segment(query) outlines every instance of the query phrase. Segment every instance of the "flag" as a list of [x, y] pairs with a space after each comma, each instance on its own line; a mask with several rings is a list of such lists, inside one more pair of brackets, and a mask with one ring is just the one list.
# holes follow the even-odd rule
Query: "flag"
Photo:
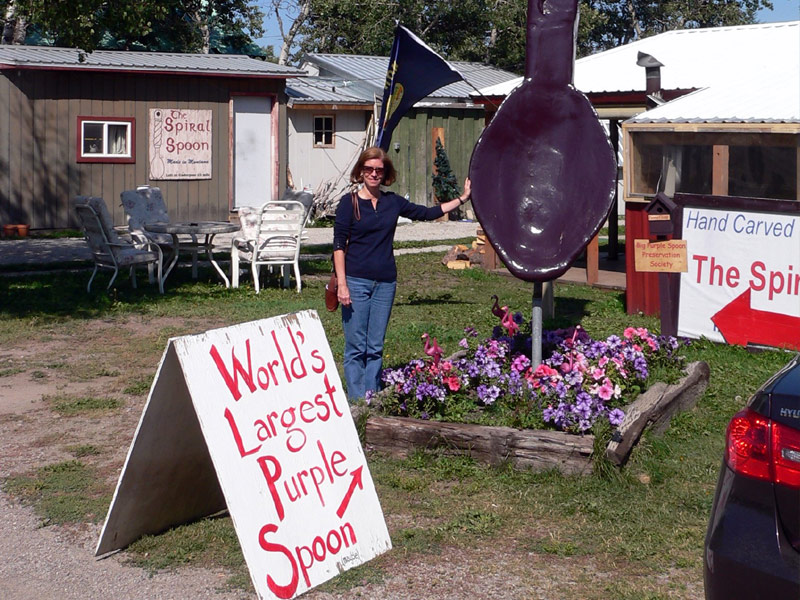
[[459, 72], [452, 67], [440, 56], [409, 30], [399, 24], [396, 29], [388, 67], [380, 117], [378, 124], [377, 145], [387, 151], [392, 133], [401, 118], [415, 103], [429, 95], [433, 91], [463, 78]]

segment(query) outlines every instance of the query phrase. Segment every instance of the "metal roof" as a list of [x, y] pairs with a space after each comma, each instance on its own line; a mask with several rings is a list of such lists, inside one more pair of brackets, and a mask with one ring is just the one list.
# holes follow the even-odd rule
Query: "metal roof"
[[306, 103], [311, 104], [319, 103], [330, 104], [344, 104], [372, 106], [374, 102], [374, 98], [372, 94], [365, 91], [363, 87], [356, 85], [351, 81], [339, 78], [311, 77], [294, 79], [287, 83], [286, 93], [290, 100], [290, 105], [302, 104]]
[[[800, 21], [782, 23], [670, 31], [576, 60], [574, 79], [575, 87], [585, 93], [596, 93], [645, 90], [645, 70], [636, 64], [639, 51], [651, 55], [664, 65], [661, 69], [662, 89], [695, 89], [708, 86], [712, 82], [765, 68], [776, 69], [789, 55], [797, 56], [800, 52]], [[520, 76], [514, 81], [480, 90], [487, 95], [506, 95], [523, 80]]]
[[[306, 61], [319, 69], [320, 76], [330, 76], [345, 77], [363, 85], [365, 89], [382, 98], [388, 65], [389, 57], [354, 55], [320, 54], [307, 54]], [[469, 98], [474, 89], [494, 85], [515, 79], [516, 75], [498, 68], [478, 63], [459, 61], [449, 61], [450, 65], [461, 73], [466, 80], [452, 83], [431, 93], [427, 99]]]
[[771, 72], [763, 73], [748, 77], [745, 81], [735, 81], [717, 84], [691, 93], [637, 115], [628, 121], [636, 123], [684, 122], [689, 123], [800, 123], [800, 60], [788, 61], [787, 72], [781, 75]]
[[[585, 93], [645, 92], [645, 69], [636, 65], [639, 52], [648, 54], [661, 62], [661, 87], [665, 90], [701, 90], [636, 117], [637, 123], [655, 119], [715, 121], [793, 121], [798, 119], [798, 98], [800, 63], [800, 21], [779, 23], [671, 31], [577, 60], [575, 66], [575, 87]], [[519, 78], [513, 82], [480, 90], [484, 95], [506, 95], [523, 80]]]
[[88, 54], [78, 49], [40, 46], [0, 45], [0, 69], [30, 69], [151, 72], [242, 76], [276, 78], [302, 76], [306, 74], [298, 69], [261, 60], [244, 55], [218, 54], [196, 54], [96, 50]]

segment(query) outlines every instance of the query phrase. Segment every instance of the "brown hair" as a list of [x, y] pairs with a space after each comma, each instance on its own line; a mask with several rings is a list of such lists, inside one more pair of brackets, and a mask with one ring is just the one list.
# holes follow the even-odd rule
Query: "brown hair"
[[382, 185], [391, 185], [396, 179], [396, 172], [392, 162], [388, 155], [383, 149], [373, 146], [364, 150], [353, 168], [350, 175], [350, 180], [351, 184], [364, 183], [362, 171], [367, 160], [378, 159], [383, 160], [384, 170]]

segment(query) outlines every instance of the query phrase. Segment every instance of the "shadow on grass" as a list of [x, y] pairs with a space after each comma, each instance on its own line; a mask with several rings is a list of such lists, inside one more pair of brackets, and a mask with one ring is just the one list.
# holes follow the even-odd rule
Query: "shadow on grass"
[[437, 305], [447, 304], [450, 305], [466, 305], [470, 303], [468, 301], [456, 298], [451, 293], [440, 294], [436, 296], [423, 296], [413, 291], [405, 301], [401, 300], [396, 301], [395, 306], [414, 306]]
[[[172, 272], [165, 283], [165, 295], [159, 294], [157, 284], [149, 282], [145, 269], [137, 270], [137, 288], [133, 289], [128, 273], [120, 271], [111, 289], [106, 289], [111, 277], [111, 271], [103, 270], [96, 275], [89, 293], [86, 289], [92, 269], [48, 271], [39, 273], [31, 272], [0, 277], [0, 318], [58, 318], [62, 317], [97, 318], [121, 310], [136, 312], [148, 310], [155, 306], [163, 306], [166, 311], [170, 305], [187, 306], [203, 302], [230, 299], [254, 300], [253, 288], [249, 273], [243, 272], [238, 290], [226, 288], [216, 272], [211, 267], [200, 264], [197, 281], [192, 279], [190, 268], [181, 266]], [[262, 294], [256, 298], [264, 305], [271, 303], [275, 294], [286, 291], [281, 288], [281, 278], [277, 272], [270, 273], [261, 269]], [[328, 273], [323, 265], [311, 261], [300, 266], [304, 289], [309, 282], [306, 278], [315, 274]], [[296, 294], [291, 303], [309, 299], [307, 295]], [[295, 284], [292, 276], [289, 289], [294, 292]]]

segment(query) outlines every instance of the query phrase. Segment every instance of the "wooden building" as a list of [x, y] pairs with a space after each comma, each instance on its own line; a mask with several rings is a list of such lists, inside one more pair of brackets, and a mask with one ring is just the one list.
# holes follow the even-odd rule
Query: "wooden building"
[[[442, 140], [454, 173], [461, 184], [466, 177], [473, 148], [486, 122], [486, 107], [478, 100], [473, 100], [470, 95], [474, 90], [513, 80], [517, 75], [498, 68], [478, 63], [450, 61], [451, 66], [460, 72], [464, 79], [436, 90], [409, 110], [394, 130], [388, 152], [399, 176], [391, 189], [401, 195], [408, 195], [413, 202], [431, 205], [435, 203], [432, 187], [435, 138]], [[308, 54], [303, 67], [310, 76], [307, 80], [288, 83], [290, 88], [295, 84], [302, 87], [313, 82], [337, 81], [336, 92], [352, 99], [359, 98], [370, 104], [346, 103], [329, 97], [323, 102], [314, 103], [320, 92], [301, 91], [294, 99], [293, 109], [314, 107], [314, 117], [330, 116], [333, 123], [347, 127], [356, 126], [360, 119], [367, 138], [371, 114], [364, 112], [376, 105], [378, 113], [383, 93], [388, 63], [388, 57], [353, 55]], [[333, 163], [330, 149], [323, 146], [310, 148], [304, 161], [296, 162], [294, 148], [289, 165], [296, 185], [300, 173], [314, 188]], [[343, 139], [344, 146], [336, 148], [337, 163], [348, 176], [354, 160], [352, 143]], [[354, 130], [343, 130], [353, 139]], [[303, 96], [307, 97], [305, 107], [302, 106]], [[341, 162], [349, 153], [350, 161]]]
[[286, 186], [286, 109], [285, 80], [303, 72], [245, 56], [97, 51], [87, 54], [75, 49], [25, 46], [0, 46], [0, 223], [28, 224], [33, 230], [75, 227], [75, 219], [69, 210], [69, 200], [78, 194], [104, 197], [117, 225], [126, 223], [119, 201], [121, 191], [145, 184], [160, 186], [174, 220], [227, 220], [236, 206], [257, 205], [275, 196]]

